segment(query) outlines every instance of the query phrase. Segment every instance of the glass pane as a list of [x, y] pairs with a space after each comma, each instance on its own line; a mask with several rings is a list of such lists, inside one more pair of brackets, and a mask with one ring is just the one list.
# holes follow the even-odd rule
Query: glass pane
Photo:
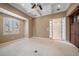
[[57, 18], [59, 19], [53, 19], [53, 39], [60, 39], [61, 41], [61, 18]]
[[66, 18], [64, 17], [61, 18], [53, 19], [50, 21], [49, 22], [49, 27], [50, 25], [49, 32], [49, 37], [55, 39], [62, 40], [66, 40]]
[[79, 16], [77, 16], [77, 22], [79, 22]]

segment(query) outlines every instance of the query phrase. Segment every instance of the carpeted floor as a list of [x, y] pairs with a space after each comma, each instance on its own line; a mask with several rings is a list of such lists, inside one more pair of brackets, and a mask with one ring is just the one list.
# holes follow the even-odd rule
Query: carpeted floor
[[14, 41], [9, 42], [1, 44], [0, 45], [0, 55], [3, 56], [70, 56], [79, 55], [78, 50], [75, 46], [67, 42], [63, 41], [55, 40], [47, 38], [43, 38], [36, 37], [32, 38], [26, 38], [18, 39]]

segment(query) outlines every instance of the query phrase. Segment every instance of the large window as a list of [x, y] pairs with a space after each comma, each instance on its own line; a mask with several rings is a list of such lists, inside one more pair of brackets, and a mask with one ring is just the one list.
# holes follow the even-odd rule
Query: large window
[[18, 34], [20, 30], [20, 21], [17, 19], [12, 17], [6, 16], [4, 16], [3, 23], [3, 35], [16, 34]]
[[50, 33], [49, 37], [55, 39], [66, 40], [66, 21], [65, 17], [60, 18], [53, 19], [49, 22], [50, 28], [50, 32], [49, 35]]

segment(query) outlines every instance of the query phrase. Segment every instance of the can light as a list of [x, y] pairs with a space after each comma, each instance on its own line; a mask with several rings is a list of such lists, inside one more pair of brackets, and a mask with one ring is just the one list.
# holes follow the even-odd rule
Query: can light
[[56, 6], [59, 8], [62, 6], [60, 5]]
[[22, 2], [21, 6], [25, 6], [24, 2], [23, 4]]

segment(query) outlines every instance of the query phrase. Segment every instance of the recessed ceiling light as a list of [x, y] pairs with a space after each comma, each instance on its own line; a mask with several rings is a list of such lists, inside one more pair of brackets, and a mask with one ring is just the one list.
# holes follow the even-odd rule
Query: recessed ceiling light
[[60, 4], [56, 7], [60, 8], [62, 6]]
[[24, 6], [26, 4], [22, 3], [21, 5]]
[[59, 11], [61, 7], [60, 3], [59, 5], [58, 3], [57, 8], [56, 10]]

